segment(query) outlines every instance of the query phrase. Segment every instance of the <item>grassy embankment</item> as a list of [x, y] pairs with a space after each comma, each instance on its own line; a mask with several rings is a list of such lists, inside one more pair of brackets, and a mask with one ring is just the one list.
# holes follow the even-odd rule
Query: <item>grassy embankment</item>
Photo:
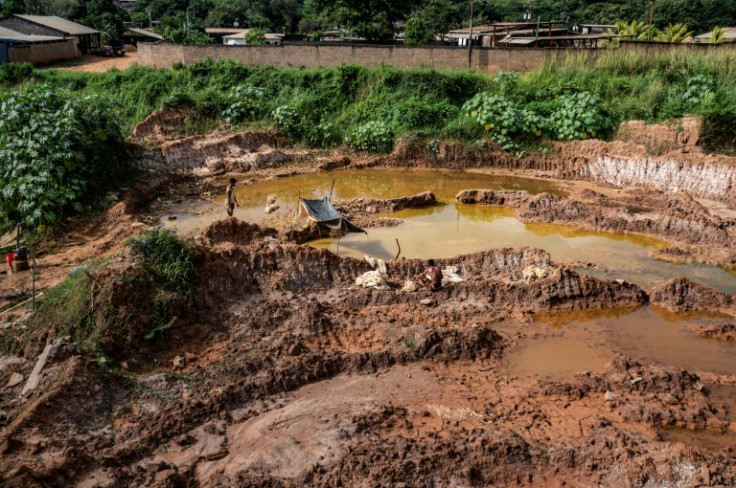
[[[100, 168], [89, 177], [99, 179], [109, 165], [103, 154], [117, 153], [120, 139], [109, 134], [128, 135], [136, 124], [165, 104], [190, 108], [195, 115], [188, 127], [181, 128], [182, 135], [206, 132], [224, 122], [236, 127], [279, 127], [296, 141], [315, 148], [347, 144], [357, 149], [389, 151], [396, 138], [410, 133], [433, 144], [439, 139], [454, 139], [472, 143], [489, 137], [513, 152], [544, 149], [547, 140], [610, 137], [620, 121], [638, 119], [654, 122], [695, 114], [704, 117], [702, 140], [711, 151], [733, 151], [736, 145], [733, 129], [736, 124], [736, 51], [722, 50], [704, 54], [674, 52], [653, 58], [635, 54], [604, 53], [594, 65], [588, 65], [585, 57], [568, 57], [563, 65], [552, 62], [528, 74], [502, 73], [490, 76], [471, 72], [445, 72], [426, 69], [403, 70], [387, 66], [369, 68], [353, 66], [307, 70], [266, 67], [247, 67], [235, 62], [202, 62], [188, 67], [176, 66], [171, 70], [157, 70], [135, 66], [129, 70], [95, 74], [7, 65], [0, 68], [0, 87], [5, 87], [4, 99], [15, 97], [12, 104], [0, 104], [0, 118], [15, 117], [16, 123], [0, 125], [0, 151], [11, 148], [12, 143], [48, 130], [42, 138], [58, 146], [57, 150], [26, 154], [19, 149], [13, 150], [12, 166], [0, 161], [0, 183], [9, 188], [18, 173], [59, 163], [67, 150], [63, 137], [75, 137], [77, 166]], [[85, 192], [96, 192], [103, 186], [80, 180], [75, 172], [73, 181], [59, 179], [53, 182], [59, 202], [40, 213], [38, 203], [21, 201], [29, 192], [19, 191], [13, 207], [0, 210], [10, 220], [49, 224], [59, 216], [72, 214]], [[24, 94], [41, 84], [51, 85], [81, 107], [70, 117], [61, 106], [49, 107], [49, 95], [40, 91]], [[47, 111], [39, 120], [18, 107], [24, 103], [35, 104]], [[92, 116], [101, 117], [109, 127], [102, 133], [89, 126]], [[88, 95], [112, 100], [110, 105], [86, 99]], [[76, 121], [82, 132], [61, 130]], [[89, 152], [83, 146], [85, 140], [100, 146]], [[76, 191], [61, 199], [68, 185], [74, 185]], [[43, 170], [38, 182], [55, 173]], [[95, 105], [105, 106], [105, 112], [94, 112]], [[29, 132], [31, 122], [37, 129]]]
[[[705, 142], [723, 149], [734, 144], [731, 128], [736, 120], [736, 51], [723, 51], [704, 54], [675, 52], [655, 58], [614, 52], [605, 53], [594, 66], [586, 65], [585, 57], [571, 58], [563, 65], [552, 62], [535, 71], [515, 76], [490, 76], [467, 72], [445, 72], [429, 70], [403, 70], [386, 66], [371, 68], [352, 66], [306, 70], [265, 67], [246, 67], [234, 62], [206, 62], [170, 70], [157, 70], [139, 67], [100, 74], [39, 70], [23, 80], [48, 83], [73, 92], [108, 96], [117, 103], [124, 134], [130, 132], [135, 124], [167, 102], [176, 105], [190, 105], [202, 118], [184, 130], [193, 133], [208, 130], [224, 120], [236, 125], [279, 126], [294, 138], [314, 147], [337, 145], [346, 142], [358, 148], [387, 150], [395, 138], [411, 132], [430, 138], [438, 137], [474, 141], [487, 135], [514, 150], [536, 147], [540, 139], [562, 139], [607, 136], [620, 121], [641, 119], [654, 123], [691, 113], [705, 117]], [[463, 110], [463, 105], [482, 91], [492, 95]], [[592, 97], [572, 96], [584, 92]]]

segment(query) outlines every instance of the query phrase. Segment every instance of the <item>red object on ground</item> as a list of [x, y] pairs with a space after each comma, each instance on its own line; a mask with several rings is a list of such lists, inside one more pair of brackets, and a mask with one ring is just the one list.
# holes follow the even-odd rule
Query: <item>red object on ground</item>
[[12, 252], [10, 252], [6, 254], [6, 262], [9, 268], [12, 268], [12, 264], [14, 259], [14, 253]]

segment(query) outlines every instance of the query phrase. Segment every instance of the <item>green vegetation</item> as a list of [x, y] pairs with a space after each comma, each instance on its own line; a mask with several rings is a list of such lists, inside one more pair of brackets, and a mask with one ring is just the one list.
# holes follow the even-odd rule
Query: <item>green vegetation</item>
[[[705, 118], [703, 139], [713, 148], [726, 150], [734, 146], [733, 126], [736, 119], [736, 53], [726, 50], [707, 53], [675, 52], [655, 57], [606, 51], [592, 65], [585, 55], [567, 57], [563, 64], [553, 60], [529, 74], [502, 73], [491, 76], [470, 72], [445, 72], [426, 69], [404, 70], [388, 66], [370, 68], [350, 65], [312, 70], [249, 66], [229, 61], [213, 62], [208, 60], [186, 67], [179, 65], [172, 70], [157, 70], [136, 66], [124, 72], [93, 74], [4, 66], [0, 71], [6, 86], [50, 84], [60, 91], [78, 94], [67, 98], [85, 100], [87, 96], [101, 96], [114, 101], [124, 133], [129, 133], [137, 122], [166, 105], [186, 106], [193, 112], [193, 126], [206, 130], [221, 121], [237, 126], [278, 126], [294, 140], [312, 147], [327, 147], [346, 143], [357, 149], [389, 151], [397, 137], [410, 134], [429, 139], [454, 139], [471, 142], [488, 137], [510, 150], [532, 150], [545, 140], [609, 137], [619, 122], [636, 119], [655, 122], [696, 114]], [[29, 87], [7, 93], [6, 98], [29, 92]], [[24, 118], [34, 112], [24, 110]]]
[[[34, 225], [53, 223], [62, 215], [81, 212], [92, 207], [98, 197], [121, 181], [124, 171], [125, 147], [116, 112], [111, 101], [104, 97], [75, 95], [47, 85], [37, 85], [5, 93], [0, 99], [0, 218], [6, 227], [17, 221]], [[15, 68], [8, 64], [0, 74], [15, 73], [8, 78], [27, 72], [26, 67]]]
[[423, 19], [419, 17], [412, 17], [408, 19], [405, 28], [405, 32], [404, 45], [424, 45], [430, 43], [433, 37], [433, 33], [431, 32]]
[[256, 45], [263, 44], [266, 39], [265, 34], [266, 34], [264, 30], [257, 28], [252, 28], [246, 33], [244, 40], [247, 45]]
[[[193, 271], [191, 245], [169, 231], [156, 229], [130, 241], [127, 245], [136, 264], [131, 268], [117, 266], [111, 261], [93, 262], [44, 295], [41, 306], [26, 322], [30, 334], [45, 334], [50, 330], [59, 336], [69, 335], [82, 351], [103, 355], [113, 360], [124, 360], [131, 354], [144, 351], [153, 345], [152, 341], [172, 327], [177, 319], [177, 312], [185, 311], [191, 302]], [[0, 342], [8, 350], [20, 345], [14, 338], [0, 333]]]

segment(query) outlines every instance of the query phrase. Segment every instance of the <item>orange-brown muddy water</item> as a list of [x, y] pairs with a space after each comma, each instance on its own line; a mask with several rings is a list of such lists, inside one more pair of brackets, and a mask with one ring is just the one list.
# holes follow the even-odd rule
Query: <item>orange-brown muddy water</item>
[[[401, 257], [422, 259], [451, 257], [493, 248], [528, 246], [547, 250], [557, 262], [592, 263], [598, 268], [583, 271], [603, 279], [622, 279], [646, 287], [669, 278], [683, 276], [725, 293], [736, 294], [736, 278], [720, 267], [696, 264], [673, 264], [650, 257], [649, 252], [668, 246], [667, 241], [637, 234], [587, 231], [573, 226], [550, 223], [524, 223], [517, 219], [513, 210], [507, 208], [458, 204], [453, 201], [460, 190], [475, 188], [521, 190], [534, 194], [539, 192], [564, 193], [559, 185], [544, 180], [459, 172], [375, 170], [371, 169], [312, 173], [264, 181], [237, 188], [237, 197], [241, 206], [235, 213], [236, 217], [250, 221], [261, 222], [267, 217], [263, 209], [268, 195], [275, 195], [280, 208], [276, 213], [289, 214], [294, 212], [299, 194], [304, 198], [318, 198], [329, 195], [334, 181], [333, 200], [366, 197], [385, 199], [411, 195], [427, 190], [434, 192], [439, 202], [437, 206], [399, 211], [389, 216], [404, 220], [400, 226], [368, 229], [368, 234], [350, 234], [339, 240], [328, 238], [310, 242], [314, 247], [329, 249], [342, 256], [360, 257], [367, 255], [387, 260], [397, 255], [396, 238], [401, 245]], [[168, 225], [186, 233], [202, 228], [223, 214], [220, 195], [215, 202], [187, 202], [169, 207], [170, 213], [178, 218], [170, 222], [164, 217]]]

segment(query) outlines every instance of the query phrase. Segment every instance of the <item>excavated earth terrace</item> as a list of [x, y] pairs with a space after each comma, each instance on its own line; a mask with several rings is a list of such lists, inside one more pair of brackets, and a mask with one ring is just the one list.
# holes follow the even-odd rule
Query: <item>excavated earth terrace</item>
[[[110, 365], [101, 354], [85, 354], [59, 330], [28, 328], [28, 310], [9, 307], [26, 297], [29, 277], [20, 272], [0, 279], [0, 330], [7, 353], [0, 360], [0, 486], [71, 486], [238, 487], [365, 486], [378, 487], [565, 486], [680, 487], [736, 485], [736, 294], [734, 233], [736, 160], [704, 154], [697, 143], [697, 122], [686, 118], [676, 127], [626, 124], [615, 142], [587, 141], [558, 144], [547, 155], [512, 156], [489, 144], [476, 149], [448, 142], [433, 152], [421, 141], [400, 140], [392, 154], [381, 156], [295, 149], [272, 133], [222, 133], [178, 139], [170, 126], [187, 115], [159, 113], [139, 125], [132, 138], [143, 146], [143, 162], [157, 171], [98, 218], [71, 222], [65, 235], [48, 244], [38, 262], [38, 289], [45, 292], [90, 258], [110, 257], [107, 266], [89, 270], [93, 295], [105, 289], [119, 326], [132, 331], [147, 319], [137, 314], [143, 300], [135, 284], [139, 266], [124, 244], [129, 237], [162, 224], [193, 238], [194, 287], [191, 307], [154, 341], [126, 342], [102, 328], [101, 347], [117, 353], [122, 362]], [[336, 207], [369, 234], [337, 236], [295, 216], [297, 198], [330, 196]], [[421, 273], [429, 256], [461, 278], [437, 291], [403, 289], [407, 281]], [[233, 218], [223, 217], [224, 181], [237, 177], [240, 207]], [[385, 272], [372, 260], [362, 255], [385, 259]]]

